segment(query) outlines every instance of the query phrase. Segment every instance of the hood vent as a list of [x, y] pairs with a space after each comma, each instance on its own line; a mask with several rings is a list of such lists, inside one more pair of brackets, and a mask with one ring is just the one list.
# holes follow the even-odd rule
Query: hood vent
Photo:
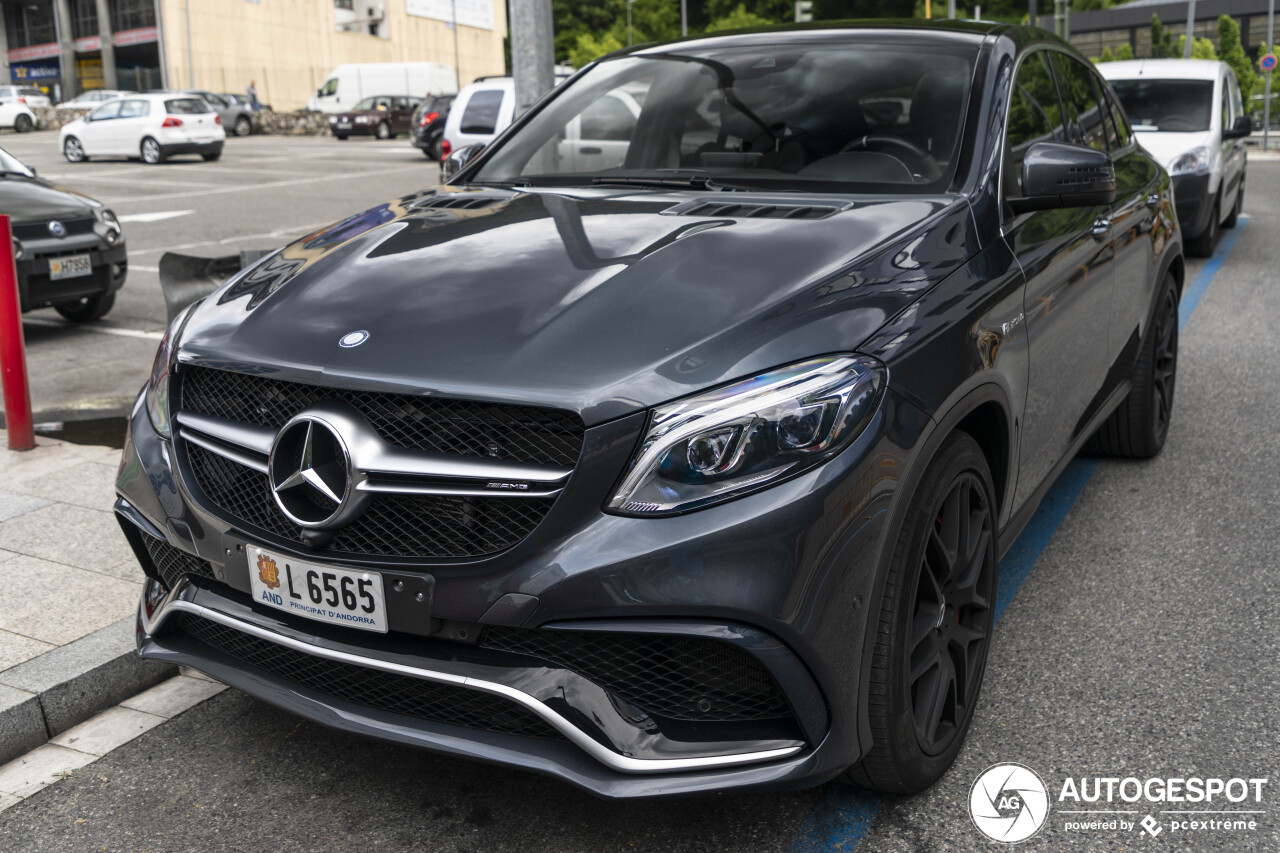
[[447, 194], [434, 196], [412, 206], [417, 209], [435, 208], [474, 210], [487, 208], [507, 201], [509, 197], [496, 197], [480, 195], [462, 194]]
[[850, 206], [816, 205], [792, 202], [780, 203], [741, 200], [732, 202], [700, 199], [678, 205], [664, 212], [672, 215], [718, 217], [814, 220], [826, 218]]

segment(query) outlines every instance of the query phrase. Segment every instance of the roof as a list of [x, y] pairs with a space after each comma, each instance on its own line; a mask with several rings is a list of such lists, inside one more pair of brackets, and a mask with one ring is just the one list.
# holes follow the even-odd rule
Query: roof
[[1138, 59], [1101, 63], [1095, 66], [1105, 79], [1131, 79], [1142, 77], [1157, 79], [1185, 79], [1216, 80], [1225, 64], [1218, 60], [1186, 59]]

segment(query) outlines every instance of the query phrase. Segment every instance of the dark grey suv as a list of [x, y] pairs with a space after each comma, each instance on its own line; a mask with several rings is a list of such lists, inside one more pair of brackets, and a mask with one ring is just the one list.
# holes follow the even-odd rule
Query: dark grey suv
[[117, 514], [148, 576], [137, 633], [143, 657], [193, 666], [267, 701], [345, 731], [550, 774], [607, 797], [646, 797], [735, 787], [804, 786], [839, 777], [887, 791], [925, 788], [953, 761], [972, 717], [989, 652], [999, 561], [1069, 458], [1082, 448], [1140, 458], [1160, 452], [1172, 414], [1183, 256], [1166, 173], [1137, 145], [1110, 89], [1081, 55], [1039, 29], [944, 22], [934, 26], [855, 24], [697, 38], [615, 54], [580, 71], [485, 150], [455, 152], [452, 185], [407, 195], [307, 236], [247, 268], [174, 321], [135, 409], [118, 486]]

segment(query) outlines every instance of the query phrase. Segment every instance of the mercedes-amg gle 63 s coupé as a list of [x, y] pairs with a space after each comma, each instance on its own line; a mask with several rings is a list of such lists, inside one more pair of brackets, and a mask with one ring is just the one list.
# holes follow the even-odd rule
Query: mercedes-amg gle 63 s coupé
[[1164, 445], [1173, 403], [1183, 248], [1166, 172], [1139, 146], [1112, 89], [1079, 53], [1041, 30], [992, 24], [885, 22], [714, 35], [618, 52], [581, 69], [486, 147], [453, 151], [446, 185], [404, 196], [320, 230], [250, 265], [173, 320], [134, 411], [118, 484], [117, 514], [148, 576], [137, 629], [142, 657], [194, 667], [267, 702], [347, 732], [549, 774], [609, 798], [810, 785], [837, 777], [885, 791], [919, 791], [950, 766], [970, 725], [990, 651], [999, 560], [1077, 450], [1150, 458]]

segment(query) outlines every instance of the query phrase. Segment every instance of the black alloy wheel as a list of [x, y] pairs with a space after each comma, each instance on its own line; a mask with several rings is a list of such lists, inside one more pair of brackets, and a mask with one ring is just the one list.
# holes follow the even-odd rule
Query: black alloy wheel
[[953, 482], [937, 509], [918, 569], [907, 663], [903, 670], [918, 741], [923, 751], [933, 756], [945, 752], [959, 734], [977, 697], [991, 629], [995, 570], [991, 557], [992, 516], [978, 478], [973, 472], [965, 472]]
[[912, 495], [893, 552], [878, 604], [869, 614], [868, 637], [873, 644], [866, 707], [873, 740], [861, 761], [845, 773], [846, 782], [895, 794], [918, 792], [932, 785], [952, 764], [961, 747], [976, 707], [991, 641], [998, 573], [994, 487], [986, 458], [974, 439], [964, 432], [955, 432], [943, 442]]
[[1151, 391], [1156, 444], [1163, 446], [1171, 421], [1176, 380], [1178, 337], [1178, 297], [1176, 289], [1167, 288], [1157, 312], [1156, 323], [1152, 331], [1154, 342]]

